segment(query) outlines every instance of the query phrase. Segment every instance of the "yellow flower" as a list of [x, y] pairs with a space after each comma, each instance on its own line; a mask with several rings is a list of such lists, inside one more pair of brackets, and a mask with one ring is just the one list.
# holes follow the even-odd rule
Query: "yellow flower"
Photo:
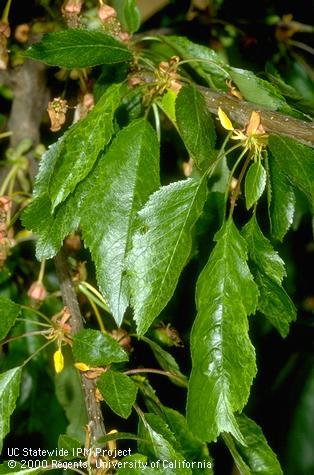
[[261, 117], [259, 113], [260, 112], [252, 111], [249, 121], [245, 129], [242, 130], [234, 128], [231, 121], [225, 112], [219, 107], [218, 110], [218, 116], [221, 123], [224, 128], [229, 131], [232, 131], [231, 139], [235, 140], [239, 140], [243, 142], [242, 145], [248, 150], [252, 151], [253, 155], [260, 155], [263, 149], [267, 144], [268, 135], [266, 133], [261, 123]]

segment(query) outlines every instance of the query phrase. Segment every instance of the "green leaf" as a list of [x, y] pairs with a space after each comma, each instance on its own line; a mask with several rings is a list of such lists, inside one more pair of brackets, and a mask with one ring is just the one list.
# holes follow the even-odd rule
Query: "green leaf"
[[3, 440], [5, 436], [9, 433], [10, 429], [10, 417], [14, 410], [16, 405], [16, 401], [19, 395], [20, 387], [21, 375], [22, 371], [20, 367], [16, 367], [7, 371], [4, 373], [0, 374], [0, 454], [3, 446]]
[[218, 89], [227, 90], [226, 79], [230, 78], [229, 74], [227, 71], [227, 66], [218, 54], [213, 50], [202, 45], [197, 44], [184, 37], [178, 36], [161, 36], [162, 41], [172, 48], [174, 52], [178, 54], [182, 60], [191, 60], [188, 65], [192, 68], [203, 78], [207, 81], [210, 86]]
[[170, 89], [159, 99], [158, 104], [159, 106], [169, 119], [175, 126], [177, 126], [176, 121], [176, 105], [177, 93], [176, 93], [171, 89]]
[[[183, 455], [175, 449], [176, 441], [174, 436], [165, 422], [158, 416], [154, 414], [148, 413], [142, 416], [140, 420], [138, 434], [141, 439], [144, 439], [145, 442], [139, 442], [139, 451], [143, 453], [153, 460], [161, 460], [161, 462], [166, 462], [167, 475], [187, 475], [192, 473], [190, 469], [184, 467], [180, 467], [184, 459]], [[176, 461], [177, 468], [175, 465]]]
[[313, 212], [314, 209], [314, 150], [290, 138], [277, 136], [269, 136], [269, 147], [275, 161], [277, 161], [282, 173], [289, 181], [292, 185], [300, 189], [307, 197], [310, 203]]
[[4, 297], [0, 296], [0, 341], [4, 339], [7, 335], [14, 324], [20, 312], [20, 306], [16, 304], [10, 300]]
[[61, 459], [69, 460], [77, 458], [78, 450], [82, 447], [82, 443], [78, 440], [65, 434], [61, 434], [58, 439], [58, 451], [62, 450], [64, 451], [64, 455]]
[[138, 440], [138, 436], [134, 434], [126, 432], [112, 432], [96, 440], [95, 446], [105, 445], [106, 443], [110, 441], [121, 440]]
[[266, 182], [266, 172], [260, 161], [256, 161], [250, 166], [248, 171], [246, 175], [245, 184], [245, 190], [246, 206], [249, 210], [258, 200], [261, 196], [265, 188]]
[[229, 434], [225, 432], [222, 436], [223, 440], [230, 452], [234, 460], [238, 472], [242, 475], [251, 475], [251, 471], [247, 464], [245, 462], [242, 457], [239, 453], [236, 447], [234, 438]]
[[288, 180], [281, 170], [278, 162], [270, 153], [267, 158], [268, 170], [268, 209], [270, 221], [271, 233], [274, 238], [281, 241], [290, 227], [293, 221], [295, 210], [295, 204], [296, 198], [293, 189]]
[[36, 60], [42, 61], [51, 66], [57, 66], [65, 68], [84, 68], [104, 64], [114, 64], [131, 60], [132, 56], [126, 45], [117, 40], [113, 37], [101, 31], [94, 30], [74, 29], [67, 29], [62, 31], [46, 34], [39, 43], [33, 45], [26, 51], [26, 56]]
[[128, 360], [128, 355], [121, 347], [118, 342], [109, 335], [96, 330], [88, 329], [84, 329], [76, 334], [73, 339], [73, 347], [72, 347], [74, 358], [76, 362], [82, 362], [92, 367], [106, 366], [112, 363], [116, 363], [123, 362]]
[[260, 295], [258, 304], [258, 308], [275, 327], [283, 337], [287, 336], [290, 323], [296, 319], [296, 310], [291, 300], [281, 285], [283, 278], [286, 274], [285, 270], [284, 263], [272, 246], [268, 240], [262, 233], [258, 225], [255, 214], [244, 228], [242, 233], [247, 242], [249, 251], [249, 258], [253, 261], [252, 271], [259, 287]]
[[22, 218], [23, 225], [34, 232], [38, 238], [36, 242], [36, 256], [38, 260], [48, 259], [54, 256], [60, 248], [65, 237], [78, 228], [86, 197], [93, 187], [99, 173], [105, 166], [105, 155], [102, 155], [93, 169], [85, 179], [78, 184], [73, 193], [68, 196], [65, 201], [60, 204], [53, 213], [50, 199], [46, 191], [45, 182], [49, 181], [50, 177], [52, 173], [56, 157], [54, 150], [58, 143], [52, 146], [44, 155], [41, 161], [39, 172], [37, 176], [33, 200], [23, 213]]
[[35, 475], [48, 471], [48, 470], [42, 467], [28, 468], [24, 469], [21, 463], [17, 462], [16, 461], [16, 465], [14, 468], [10, 468], [7, 461], [0, 465], [0, 475], [30, 475], [28, 474]]
[[168, 426], [175, 436], [181, 452], [187, 460], [199, 461], [206, 462], [206, 466], [200, 467], [198, 471], [197, 468], [193, 468], [193, 474], [198, 474], [212, 475], [213, 471], [211, 467], [212, 463], [212, 459], [210, 458], [207, 446], [195, 437], [189, 430], [185, 417], [177, 411], [164, 406], [162, 409]]
[[174, 374], [175, 378], [169, 378], [176, 384], [185, 388], [187, 384], [187, 379], [185, 375], [182, 374], [178, 365], [175, 359], [170, 353], [166, 351], [159, 345], [153, 341], [146, 337], [142, 337], [142, 340], [146, 342], [150, 347], [153, 353], [161, 368], [164, 370]]
[[53, 205], [53, 209], [60, 203], [75, 189], [76, 185], [86, 177], [93, 167], [99, 154], [109, 142], [114, 131], [113, 121], [115, 112], [120, 103], [120, 84], [114, 84], [107, 90], [90, 113], [83, 119], [79, 121], [70, 128], [58, 142], [58, 146], [54, 148], [54, 153], [57, 155], [53, 171], [50, 178], [49, 187], [49, 194]]
[[193, 326], [191, 337], [192, 371], [189, 384], [187, 411], [187, 419], [191, 431], [203, 441], [214, 441], [222, 431], [231, 432], [241, 443], [243, 440], [233, 413], [242, 410], [248, 400], [251, 384], [256, 372], [255, 352], [248, 335], [248, 326], [247, 315], [255, 313], [258, 297], [258, 290], [247, 265], [247, 250], [246, 243], [232, 221], [228, 220], [215, 237], [216, 245], [210, 256], [209, 260], [199, 277], [196, 290], [197, 316]]
[[278, 460], [275, 454], [269, 446], [265, 437], [261, 429], [258, 425], [243, 414], [235, 416], [245, 442], [245, 446], [241, 445], [235, 439], [235, 444], [239, 453], [250, 469], [250, 473], [253, 475], [282, 475], [283, 473]]
[[129, 302], [129, 291], [126, 273], [126, 257], [130, 248], [136, 214], [150, 196], [159, 186], [159, 145], [155, 132], [145, 119], [140, 119], [135, 121], [118, 133], [108, 152], [103, 158], [104, 164], [98, 168], [98, 172], [81, 211], [81, 223], [84, 241], [91, 251], [96, 267], [98, 284], [118, 325], [120, 325]]
[[[314, 427], [312, 423], [312, 418], [308, 416], [314, 413], [314, 370], [312, 354], [308, 354], [309, 358], [308, 363], [310, 364], [309, 371], [304, 384], [302, 388], [297, 387], [297, 391], [299, 395], [293, 416], [292, 415], [285, 450], [286, 466], [285, 475], [309, 475], [313, 473], [314, 469], [314, 455], [313, 451]], [[299, 370], [299, 365], [296, 369]]]
[[113, 412], [126, 419], [130, 416], [133, 404], [135, 403], [137, 393], [137, 389], [136, 385], [130, 377], [122, 373], [111, 370], [108, 370], [100, 376], [97, 381], [97, 386], [109, 407], [111, 408]]
[[142, 336], [170, 299], [176, 287], [180, 274], [190, 255], [192, 241], [191, 231], [197, 219], [200, 215], [206, 198], [206, 183], [204, 179], [200, 181], [189, 179], [165, 186], [152, 195], [146, 205], [139, 213], [139, 227], [133, 238], [133, 246], [129, 259], [129, 268], [131, 292], [131, 301], [134, 308], [134, 317], [137, 324], [137, 331]]
[[139, 9], [136, 4], [136, 0], [113, 0], [112, 5], [117, 10], [119, 20], [124, 28], [130, 33], [132, 34], [138, 30], [140, 26], [141, 18]]
[[209, 111], [204, 96], [198, 91], [194, 85], [191, 85], [181, 88], [176, 100], [175, 106], [176, 110], [176, 119], [180, 134], [191, 156], [198, 167], [203, 162], [207, 160], [213, 161], [214, 155], [213, 154], [216, 138], [215, 128], [211, 113]]
[[36, 242], [36, 256], [39, 261], [51, 258], [57, 253], [60, 248], [65, 237], [76, 230], [79, 224], [78, 210], [81, 203], [75, 199], [81, 194], [76, 191], [73, 196], [71, 195], [61, 206], [57, 208], [56, 212], [52, 216], [51, 202], [47, 194], [42, 195], [35, 198], [26, 209], [23, 214], [22, 219], [23, 224], [27, 229], [31, 230], [36, 234], [38, 238]]
[[277, 88], [270, 83], [258, 77], [251, 71], [240, 69], [230, 67], [228, 70], [233, 81], [241, 93], [247, 101], [260, 105], [271, 110], [279, 110], [288, 113], [292, 111], [286, 102], [284, 98], [277, 89]]
[[145, 472], [145, 475], [161, 475], [167, 473], [159, 468], [155, 468], [151, 467], [147, 461], [147, 457], [141, 454], [134, 453], [130, 456], [124, 457], [121, 461], [123, 467], [118, 469], [117, 474], [122, 475], [141, 475]]

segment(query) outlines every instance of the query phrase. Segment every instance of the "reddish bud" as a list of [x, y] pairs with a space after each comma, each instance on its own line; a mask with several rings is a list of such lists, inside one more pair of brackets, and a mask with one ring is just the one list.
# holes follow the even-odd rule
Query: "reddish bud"
[[101, 5], [98, 11], [98, 15], [100, 20], [105, 23], [106, 22], [110, 19], [115, 18], [117, 17], [117, 13], [115, 9], [107, 5]]
[[0, 33], [4, 35], [7, 38], [9, 38], [11, 33], [10, 27], [8, 23], [4, 22], [0, 22]]
[[62, 13], [65, 15], [78, 15], [80, 14], [83, 2], [83, 0], [67, 0], [63, 3], [62, 8]]
[[119, 32], [118, 34], [118, 38], [123, 42], [128, 42], [130, 40], [131, 36], [126, 32]]
[[39, 281], [35, 281], [31, 286], [28, 291], [27, 294], [30, 298], [36, 302], [41, 302], [45, 299], [47, 294], [46, 289], [43, 284], [43, 283]]
[[9, 212], [12, 206], [12, 201], [10, 197], [4, 195], [0, 197], [0, 210], [6, 213]]

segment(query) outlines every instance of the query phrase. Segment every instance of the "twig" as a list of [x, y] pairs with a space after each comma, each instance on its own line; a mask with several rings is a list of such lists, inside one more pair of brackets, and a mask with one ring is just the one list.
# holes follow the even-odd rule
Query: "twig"
[[[60, 284], [63, 302], [69, 309], [71, 316], [72, 335], [74, 335], [78, 332], [83, 329], [83, 322], [77, 298], [72, 280], [69, 273], [66, 256], [63, 249], [61, 249], [54, 259], [56, 269]], [[100, 405], [96, 398], [96, 384], [94, 380], [89, 380], [81, 373], [82, 386], [84, 394], [85, 402], [88, 418], [88, 426], [91, 433], [91, 439], [93, 443], [106, 434]]]
[[221, 107], [230, 117], [234, 121], [244, 126], [248, 123], [252, 110], [259, 111], [261, 116], [261, 122], [267, 133], [281, 135], [292, 138], [309, 146], [314, 147], [314, 122], [307, 122], [276, 112], [270, 111], [258, 105], [244, 101], [241, 101], [226, 94], [213, 91], [210, 89], [199, 85], [198, 88], [205, 98], [209, 110], [216, 115], [218, 114], [218, 107]]

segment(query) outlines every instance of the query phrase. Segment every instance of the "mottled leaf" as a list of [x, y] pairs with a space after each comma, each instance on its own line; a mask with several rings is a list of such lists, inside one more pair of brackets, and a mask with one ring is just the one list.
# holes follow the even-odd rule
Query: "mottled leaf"
[[88, 329], [84, 329], [76, 334], [73, 339], [73, 346], [72, 348], [75, 361], [84, 363], [92, 367], [102, 366], [106, 366], [112, 363], [116, 363], [126, 361], [128, 360], [128, 355], [121, 347], [118, 342], [109, 335], [96, 330]]
[[295, 209], [295, 195], [292, 186], [282, 171], [278, 162], [270, 153], [267, 160], [268, 168], [268, 207], [271, 229], [271, 233], [274, 238], [281, 241], [290, 227], [293, 221]]
[[4, 297], [0, 296], [0, 341], [4, 339], [7, 335], [14, 324], [20, 312], [20, 306], [16, 304], [10, 300]]
[[260, 161], [256, 161], [250, 166], [246, 175], [245, 182], [245, 192], [246, 206], [249, 210], [258, 200], [261, 196], [265, 188], [266, 182], [266, 172]]
[[109, 407], [111, 408], [113, 412], [126, 419], [130, 416], [133, 404], [135, 403], [137, 392], [137, 387], [130, 377], [122, 373], [111, 370], [108, 370], [100, 376], [97, 381], [97, 386]]
[[199, 277], [196, 290], [197, 316], [192, 329], [191, 339], [192, 371], [189, 384], [187, 411], [187, 421], [192, 432], [203, 441], [213, 441], [223, 431], [232, 433], [239, 441], [243, 442], [234, 414], [235, 411], [241, 411], [247, 402], [252, 382], [256, 372], [255, 352], [248, 335], [248, 323], [247, 316], [255, 311], [258, 298], [258, 290], [247, 265], [247, 250], [246, 243], [231, 220], [228, 220], [214, 238], [217, 243], [211, 254], [208, 262]]
[[253, 263], [252, 270], [260, 292], [258, 308], [275, 327], [283, 337], [287, 336], [290, 323], [296, 319], [296, 310], [293, 303], [281, 285], [283, 278], [286, 274], [285, 270], [284, 263], [272, 246], [268, 240], [262, 233], [259, 227], [255, 216], [253, 216], [243, 229], [243, 235], [248, 244], [249, 256]]
[[216, 137], [215, 128], [211, 113], [209, 111], [203, 96], [194, 85], [190, 85], [181, 88], [175, 103], [176, 113], [176, 121], [182, 138], [190, 154], [198, 167], [205, 161], [213, 160], [214, 156], [214, 149]]
[[312, 210], [314, 210], [314, 150], [290, 138], [277, 136], [269, 136], [269, 147], [275, 161], [277, 161], [282, 173], [290, 182], [294, 186], [295, 186], [305, 193], [310, 203]]
[[245, 446], [241, 445], [235, 439], [235, 442], [238, 452], [249, 467], [251, 475], [282, 475], [283, 473], [278, 460], [275, 454], [269, 446], [265, 437], [260, 427], [253, 421], [243, 414], [235, 416], [245, 442]]
[[191, 231], [197, 219], [200, 215], [206, 198], [206, 183], [204, 179], [200, 181], [189, 179], [165, 186], [152, 195], [146, 205], [139, 213], [139, 226], [133, 240], [133, 245], [128, 264], [130, 277], [131, 299], [134, 309], [134, 317], [137, 324], [137, 330], [139, 334], [144, 334], [154, 320], [165, 306], [173, 294], [181, 272], [189, 257], [192, 243]]
[[20, 390], [20, 386], [21, 376], [22, 371], [20, 367], [16, 367], [7, 371], [4, 373], [0, 374], [0, 453], [2, 450], [4, 437], [9, 433], [10, 429], [10, 417], [14, 410], [16, 405], [16, 401], [19, 395]]
[[42, 61], [49, 65], [67, 68], [84, 68], [104, 64], [112, 64], [131, 60], [132, 56], [126, 45], [117, 40], [112, 36], [100, 31], [95, 30], [73, 29], [66, 29], [62, 31], [46, 34], [39, 43], [34, 44], [27, 50], [26, 55], [31, 58], [37, 60]]
[[99, 167], [90, 191], [81, 210], [81, 225], [85, 244], [90, 248], [96, 267], [99, 286], [118, 325], [121, 324], [125, 311], [129, 303], [129, 293], [128, 282], [125, 274], [126, 268], [126, 256], [130, 248], [136, 214], [147, 200], [150, 194], [159, 187], [159, 147], [157, 138], [154, 131], [145, 119], [140, 119], [135, 121], [118, 133], [109, 150], [103, 160], [103, 166]]

